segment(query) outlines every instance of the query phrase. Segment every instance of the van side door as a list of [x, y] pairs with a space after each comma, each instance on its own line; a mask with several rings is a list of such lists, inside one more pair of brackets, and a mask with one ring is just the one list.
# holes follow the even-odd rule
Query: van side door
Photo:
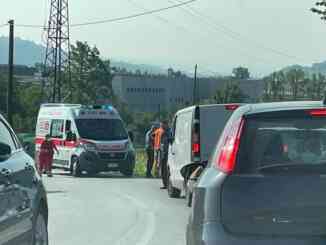
[[170, 145], [169, 147], [168, 156], [168, 166], [170, 173], [172, 183], [173, 181], [175, 165], [175, 155], [176, 141], [175, 136], [176, 138], [176, 126], [178, 118], [176, 115], [173, 121], [172, 135], [173, 140]]
[[62, 157], [64, 166], [68, 168], [71, 156], [72, 149], [75, 147], [76, 143], [76, 142], [68, 138], [69, 134], [74, 133], [72, 122], [71, 120], [67, 120], [65, 121], [64, 140], [64, 144], [62, 148]]

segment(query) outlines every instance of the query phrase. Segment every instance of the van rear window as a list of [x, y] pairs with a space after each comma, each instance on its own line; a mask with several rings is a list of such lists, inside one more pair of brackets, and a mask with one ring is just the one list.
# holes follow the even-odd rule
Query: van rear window
[[289, 172], [299, 170], [304, 172], [317, 171], [321, 171], [325, 172], [326, 158], [326, 117], [316, 118], [306, 118], [289, 118], [247, 119], [244, 133], [241, 140], [240, 149], [237, 161], [237, 171], [241, 173], [245, 173], [262, 172], [285, 171]]

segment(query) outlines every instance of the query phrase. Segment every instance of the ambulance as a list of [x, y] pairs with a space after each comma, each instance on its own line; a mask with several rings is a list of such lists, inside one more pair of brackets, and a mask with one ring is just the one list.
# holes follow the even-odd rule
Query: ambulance
[[38, 156], [40, 147], [46, 135], [49, 135], [57, 147], [59, 152], [54, 154], [53, 167], [68, 170], [73, 176], [78, 177], [85, 173], [90, 175], [94, 175], [100, 172], [119, 171], [124, 175], [130, 177], [133, 175], [135, 164], [135, 150], [132, 143], [133, 137], [131, 132], [128, 133], [120, 116], [117, 110], [110, 105], [100, 106], [86, 106], [78, 104], [43, 104], [40, 109], [37, 121], [36, 132], [36, 156]]

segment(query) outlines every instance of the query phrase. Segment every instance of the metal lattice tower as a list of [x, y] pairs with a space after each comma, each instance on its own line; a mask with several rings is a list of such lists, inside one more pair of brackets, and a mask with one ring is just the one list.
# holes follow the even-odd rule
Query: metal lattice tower
[[44, 65], [42, 91], [44, 100], [55, 102], [61, 102], [71, 95], [71, 91], [70, 82], [71, 78], [70, 69], [70, 49], [69, 26], [69, 15], [68, 0], [51, 0], [50, 13], [46, 30], [47, 32], [47, 44]]

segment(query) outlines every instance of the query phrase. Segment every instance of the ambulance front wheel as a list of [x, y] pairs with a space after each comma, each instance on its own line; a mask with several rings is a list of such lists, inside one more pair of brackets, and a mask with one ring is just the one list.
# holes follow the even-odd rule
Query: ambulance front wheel
[[78, 157], [73, 157], [71, 161], [72, 161], [71, 164], [70, 171], [72, 176], [76, 177], [80, 177], [82, 174], [82, 170], [81, 170]]
[[128, 157], [128, 159], [124, 165], [120, 168], [120, 172], [125, 176], [128, 177], [132, 177], [134, 173], [135, 163], [135, 161], [133, 157]]

